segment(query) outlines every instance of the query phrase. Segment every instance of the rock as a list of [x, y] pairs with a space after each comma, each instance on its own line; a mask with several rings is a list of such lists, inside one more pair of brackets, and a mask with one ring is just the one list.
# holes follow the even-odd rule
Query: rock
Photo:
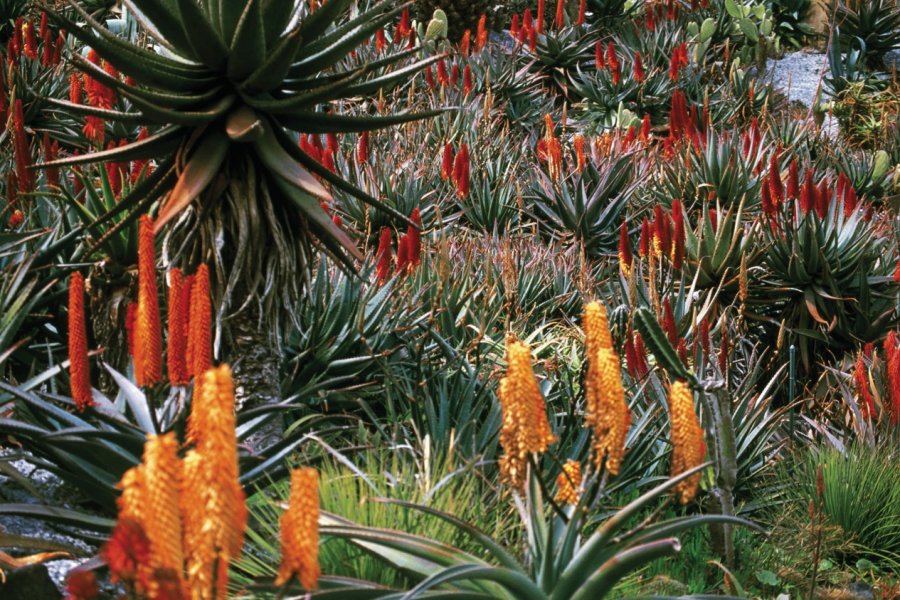
[[20, 568], [6, 574], [6, 584], [0, 584], [0, 595], [5, 600], [55, 600], [63, 597], [49, 575], [48, 569], [44, 565], [36, 564]]
[[[768, 63], [768, 70], [775, 88], [785, 95], [790, 103], [798, 102], [808, 109], [816, 102], [817, 94], [820, 90], [820, 84], [824, 86], [822, 78], [823, 69], [827, 68], [827, 57], [824, 53], [806, 50], [786, 54], [780, 59], [770, 59]], [[838, 124], [836, 119], [828, 113], [822, 127], [827, 138], [836, 139], [838, 135]]]

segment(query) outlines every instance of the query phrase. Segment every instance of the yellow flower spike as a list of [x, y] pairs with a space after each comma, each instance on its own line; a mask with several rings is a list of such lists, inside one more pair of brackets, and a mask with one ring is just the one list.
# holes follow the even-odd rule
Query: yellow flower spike
[[234, 392], [230, 368], [225, 364], [207, 371], [203, 374], [192, 406], [191, 421], [194, 431], [195, 448], [185, 456], [181, 483], [184, 497], [182, 508], [185, 521], [185, 545], [188, 549], [188, 576], [194, 598], [224, 597], [229, 561], [240, 554], [247, 517], [245, 497], [239, 481], [239, 476], [234, 407]]
[[[683, 381], [676, 381], [670, 386], [669, 406], [671, 425], [671, 441], [672, 445], [671, 474], [674, 477], [702, 463], [706, 452], [703, 430], [700, 425], [694, 406], [693, 395], [687, 383]], [[700, 472], [677, 484], [674, 489], [683, 505], [694, 499], [699, 486]]]
[[188, 451], [182, 462], [182, 474], [180, 482], [181, 494], [180, 498], [183, 523], [183, 546], [185, 555], [188, 584], [192, 598], [206, 599], [212, 597], [212, 571], [216, 563], [216, 555], [212, 529], [206, 526], [206, 495], [202, 492], [208, 487], [207, 474], [202, 455], [193, 449]]
[[306, 591], [316, 589], [320, 572], [318, 557], [318, 521], [319, 511], [318, 474], [315, 469], [306, 467], [294, 470], [291, 474], [291, 488], [288, 509], [280, 516], [282, 559], [275, 585], [282, 585], [295, 576]]
[[558, 493], [555, 497], [556, 503], [565, 504], [577, 505], [580, 499], [581, 493], [582, 472], [580, 463], [570, 459], [564, 464], [562, 472], [558, 475], [557, 480]]
[[504, 454], [500, 459], [501, 475], [508, 484], [517, 489], [522, 489], [524, 485], [528, 454], [537, 454], [545, 451], [556, 439], [551, 430], [546, 411], [546, 404], [532, 369], [530, 347], [523, 342], [510, 339], [507, 343], [507, 360], [508, 364], [506, 376], [500, 381], [499, 396], [502, 413], [500, 441]]
[[143, 499], [146, 504], [143, 524], [151, 546], [150, 565], [153, 569], [166, 568], [181, 572], [183, 563], [181, 520], [179, 509], [179, 491], [178, 486], [181, 466], [177, 454], [178, 442], [172, 432], [160, 435], [149, 435], [144, 447], [143, 461], [145, 494]]
[[588, 413], [587, 419], [594, 429], [594, 462], [598, 469], [604, 466], [611, 475], [617, 475], [620, 471], [622, 459], [624, 455], [626, 438], [631, 422], [630, 410], [625, 399], [618, 356], [612, 349], [601, 348], [595, 356], [597, 388], [601, 390], [596, 413]]

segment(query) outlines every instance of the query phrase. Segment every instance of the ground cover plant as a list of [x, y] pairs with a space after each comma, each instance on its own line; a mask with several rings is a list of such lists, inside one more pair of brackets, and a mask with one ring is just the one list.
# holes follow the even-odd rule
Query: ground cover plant
[[[900, 39], [894, 0], [861, 0], [832, 6], [823, 30], [815, 29], [810, 2], [619, 0], [379, 2], [375, 0], [26, 0], [0, 3], [0, 392], [0, 597], [173, 599], [254, 598], [583, 600], [608, 597], [894, 598], [900, 595], [898, 443], [900, 432], [900, 245], [895, 213], [900, 205], [900, 87], [888, 65]], [[816, 98], [801, 111], [769, 68], [769, 58], [824, 43]]]

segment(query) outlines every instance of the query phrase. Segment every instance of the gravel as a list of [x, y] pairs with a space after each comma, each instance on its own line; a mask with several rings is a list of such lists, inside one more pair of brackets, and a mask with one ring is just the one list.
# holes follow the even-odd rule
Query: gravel
[[[84, 542], [53, 529], [49, 524], [41, 520], [14, 516], [1, 516], [0, 521], [0, 530], [10, 534], [26, 536], [77, 548], [88, 556], [97, 550]], [[54, 506], [70, 507], [66, 499], [71, 496], [71, 492], [58, 477], [47, 471], [36, 467], [26, 460], [15, 460], [7, 463], [27, 477], [37, 490]], [[8, 477], [0, 475], [0, 501], [12, 503], [29, 504], [39, 504], [38, 500]], [[54, 583], [62, 589], [67, 573], [73, 568], [81, 564], [86, 559], [54, 560], [45, 564]], [[17, 450], [0, 448], [0, 460], [7, 456], [21, 453]], [[13, 548], [8, 550], [15, 555], [30, 554], [38, 551], [32, 550], [21, 552]]]

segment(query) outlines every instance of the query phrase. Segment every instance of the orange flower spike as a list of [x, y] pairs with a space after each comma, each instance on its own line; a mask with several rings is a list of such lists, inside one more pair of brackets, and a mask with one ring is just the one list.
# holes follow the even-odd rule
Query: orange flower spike
[[534, 30], [537, 33], [543, 33], [544, 27], [545, 0], [538, 0], [538, 5], [537, 9], [536, 22]]
[[133, 518], [125, 516], [120, 513], [117, 523], [105, 545], [101, 550], [101, 556], [107, 564], [113, 581], [131, 582], [136, 580], [141, 565], [148, 565], [150, 558], [150, 542], [141, 523]]
[[618, 356], [612, 348], [602, 348], [591, 358], [597, 365], [593, 371], [596, 379], [594, 385], [598, 396], [594, 413], [589, 412], [586, 419], [594, 431], [594, 461], [599, 470], [604, 464], [611, 476], [619, 473], [625, 450], [626, 437], [631, 423], [630, 410], [625, 399]]
[[290, 496], [287, 510], [282, 514], [280, 522], [281, 536], [282, 560], [275, 584], [282, 585], [296, 576], [303, 588], [308, 591], [316, 589], [320, 572], [318, 557], [318, 544], [319, 538], [318, 525], [319, 507], [318, 484], [318, 472], [312, 468], [306, 467], [292, 471]]
[[210, 284], [208, 267], [203, 263], [194, 275], [190, 296], [190, 308], [188, 336], [186, 347], [187, 361], [190, 376], [196, 380], [212, 366], [212, 340], [211, 336], [212, 320], [212, 309], [210, 299]]
[[530, 348], [525, 343], [511, 339], [507, 341], [507, 366], [506, 376], [501, 379], [499, 393], [502, 415], [500, 442], [503, 452], [499, 462], [502, 478], [513, 488], [522, 489], [525, 483], [528, 455], [544, 452], [556, 439], [551, 430], [547, 417], [545, 400], [542, 395], [532, 368]]
[[70, 384], [72, 396], [77, 408], [81, 413], [93, 404], [90, 383], [87, 336], [84, 301], [84, 279], [81, 273], [76, 271], [70, 277], [69, 283], [68, 322], [68, 344], [70, 367]]
[[574, 136], [573, 143], [576, 156], [577, 171], [580, 173], [586, 165], [585, 146], [585, 137], [579, 133]]
[[581, 493], [580, 489], [582, 481], [582, 475], [581, 466], [579, 462], [569, 459], [563, 466], [563, 470], [558, 476], [556, 481], [558, 490], [555, 500], [557, 503], [564, 504], [577, 505], [580, 500]]
[[148, 214], [140, 217], [138, 248], [138, 304], [135, 325], [135, 374], [138, 385], [149, 386], [159, 383], [162, 379], [162, 351], [161, 322], [157, 291], [153, 223]]
[[475, 47], [475, 51], [479, 52], [485, 48], [488, 37], [488, 33], [486, 25], [486, 15], [482, 14], [479, 18], [477, 27]]
[[[671, 476], [676, 476], [703, 463], [705, 453], [704, 434], [694, 407], [693, 395], [687, 383], [679, 380], [674, 382], [670, 387], [669, 400], [672, 451]], [[674, 489], [678, 495], [682, 504], [686, 504], [694, 498], [698, 490], [701, 474], [697, 473], [677, 485]]]
[[179, 509], [179, 490], [178, 486], [181, 464], [177, 454], [178, 442], [173, 432], [160, 435], [149, 435], [144, 447], [143, 459], [145, 492], [143, 500], [146, 504], [145, 529], [151, 547], [150, 565], [153, 569], [166, 568], [181, 570], [183, 561], [181, 519]]
[[94, 572], [83, 569], [74, 569], [68, 573], [66, 580], [66, 586], [67, 600], [90, 600], [98, 596], [99, 589]]
[[168, 309], [168, 344], [167, 365], [169, 380], [172, 385], [186, 385], [190, 379], [186, 359], [188, 320], [188, 306], [181, 301], [184, 294], [184, 278], [180, 269], [174, 268], [169, 272]]

